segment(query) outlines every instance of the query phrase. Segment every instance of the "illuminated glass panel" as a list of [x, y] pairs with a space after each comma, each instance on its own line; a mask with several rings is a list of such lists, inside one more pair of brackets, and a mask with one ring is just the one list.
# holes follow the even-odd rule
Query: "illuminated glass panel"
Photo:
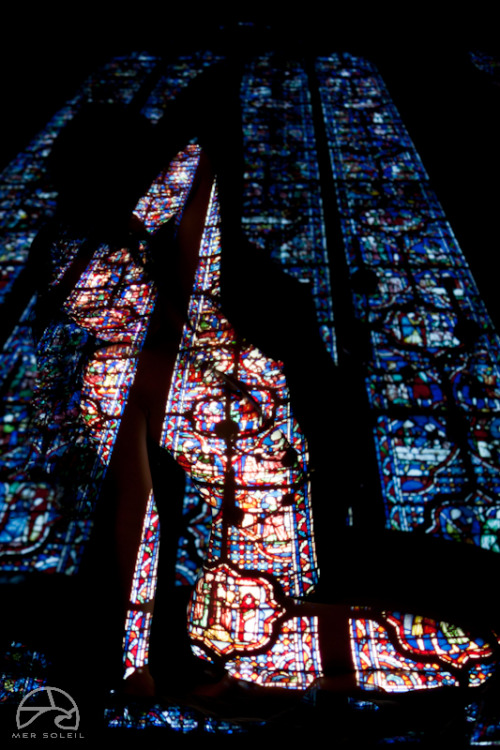
[[6, 343], [3, 350], [1, 375], [2, 385], [7, 392], [0, 420], [0, 439], [2, 458], [2, 478], [6, 480], [11, 477], [19, 480], [22, 476], [22, 470], [29, 454], [29, 448], [24, 438], [29, 422], [29, 406], [36, 374], [36, 355], [29, 322], [32, 309], [32, 303], [25, 312]]
[[[90, 507], [94, 507], [102, 475], [99, 458], [89, 444], [88, 433], [75, 417], [80, 411], [82, 372], [89, 340], [88, 332], [69, 319], [62, 320], [46, 331], [36, 351], [31, 330], [34, 300], [31, 300], [4, 346], [0, 359], [2, 391], [6, 395], [1, 416], [0, 568], [6, 572], [20, 572], [34, 569], [72, 574], [77, 570], [91, 527]], [[41, 225], [53, 215], [56, 197], [46, 178], [46, 163], [53, 143], [64, 126], [87, 101], [130, 102], [156, 64], [155, 59], [146, 55], [134, 54], [115, 60], [88, 80], [72, 100], [53, 117], [41, 133], [9, 165], [0, 175], [0, 209], [3, 229], [0, 245], [0, 303], [4, 304], [4, 319], [9, 320], [9, 296], [26, 263], [30, 246]], [[54, 268], [53, 286], [57, 285], [82, 243], [83, 239], [65, 237], [51, 249]], [[109, 349], [87, 373], [86, 391], [89, 413], [99, 409], [92, 402], [92, 381], [107, 355], [107, 365], [113, 364]], [[99, 415], [101, 427], [101, 456], [107, 461], [112, 435], [105, 428], [115, 415], [104, 413]], [[71, 477], [71, 490], [61, 481], [53, 482], [57, 472], [58, 480]], [[79, 511], [68, 516], [68, 508]]]
[[153, 73], [161, 59], [148, 54], [139, 52], [113, 58], [83, 84], [83, 95], [88, 102], [95, 103], [122, 103], [126, 105], [131, 104], [143, 85], [147, 83], [148, 76]]
[[376, 416], [375, 441], [388, 528], [407, 531], [418, 528], [446, 538], [457, 539], [462, 528], [466, 539], [495, 550], [491, 537], [498, 511], [499, 476], [496, 438], [499, 343], [466, 262], [431, 188], [423, 166], [376, 69], [369, 63], [346, 54], [317, 59], [316, 68], [351, 283], [354, 314], [370, 335], [371, 355], [365, 370], [368, 400]]
[[13, 702], [19, 699], [19, 695], [25, 695], [30, 691], [43, 686], [47, 681], [47, 671], [48, 663], [44, 654], [28, 648], [19, 642], [12, 642], [2, 655], [0, 663], [0, 705]]
[[146, 116], [153, 122], [158, 122], [164, 115], [166, 106], [198, 76], [202, 71], [225, 58], [210, 51], [199, 51], [186, 55], [182, 55], [163, 66], [163, 71], [156, 84], [150, 94], [142, 112]]
[[112, 729], [162, 729], [177, 734], [192, 734], [194, 739], [200, 735], [236, 735], [245, 735], [255, 728], [259, 729], [263, 723], [258, 721], [241, 724], [230, 721], [220, 720], [189, 707], [176, 705], [166, 706], [164, 701], [145, 709], [144, 702], [131, 700], [126, 710], [120, 705], [106, 709], [105, 715], [108, 727]]
[[179, 539], [176, 569], [176, 584], [180, 586], [193, 586], [200, 568], [208, 553], [208, 547], [213, 518], [213, 514], [211, 506], [203, 500], [190, 476], [186, 475], [186, 484], [183, 511], [184, 517], [190, 520], [184, 524], [184, 529]]
[[497, 55], [491, 54], [490, 53], [478, 50], [474, 50], [469, 53], [469, 56], [472, 63], [477, 69], [491, 77], [494, 81], [496, 85], [499, 85], [500, 75], [500, 61]]
[[[52, 450], [44, 453], [48, 472], [41, 479], [33, 469], [40, 466], [39, 455], [42, 449], [40, 443], [44, 435], [57, 433], [56, 418], [64, 418], [64, 410], [55, 411], [50, 420], [44, 419], [43, 403], [40, 415], [41, 429], [34, 433], [32, 415], [37, 366], [37, 360], [30, 323], [32, 309], [30, 305], [4, 346], [2, 375], [6, 392], [1, 419], [1, 434], [2, 448], [0, 498], [0, 523], [1, 567], [4, 572], [19, 572], [34, 570], [75, 572], [84, 545], [90, 533], [89, 521], [84, 514], [79, 518], [62, 518], [61, 505], [64, 501], [64, 487], [54, 483], [49, 471], [70, 439], [69, 434], [52, 443]], [[59, 360], [55, 375], [50, 362], [45, 362], [48, 389], [53, 384], [62, 366], [66, 366], [65, 375], [69, 375], [80, 355], [74, 354], [73, 359]], [[79, 493], [79, 488], [73, 486], [72, 492]]]
[[256, 683], [263, 686], [293, 689], [303, 689], [309, 687], [323, 671], [317, 645], [318, 641], [317, 624], [317, 618], [302, 618], [290, 619], [281, 626], [279, 635], [274, 644], [267, 652], [250, 657], [240, 656], [225, 662], [225, 668], [232, 677]]
[[199, 146], [191, 145], [177, 155], [173, 162], [160, 173], [154, 181], [145, 195], [139, 201], [133, 212], [140, 219], [147, 231], [153, 233], [162, 225], [175, 215], [180, 220], [179, 212], [184, 205], [191, 186], [199, 152]]
[[459, 627], [420, 616], [392, 612], [380, 614], [376, 620], [369, 616], [350, 620], [352, 652], [358, 683], [362, 689], [389, 692], [403, 692], [441, 687], [462, 686], [477, 687], [495, 672], [495, 645], [491, 645], [481, 638], [474, 638]]
[[0, 175], [0, 223], [2, 227], [2, 235], [0, 245], [0, 304], [4, 303], [12, 290], [14, 283], [26, 264], [29, 248], [39, 229], [54, 212], [56, 204], [56, 194], [47, 179], [47, 159], [56, 138], [66, 124], [86, 102], [121, 102], [125, 104], [130, 103], [158, 62], [156, 58], [143, 54], [133, 54], [128, 56], [116, 58], [89, 78], [74, 97], [59, 111], [54, 115], [43, 130], [36, 136], [24, 151], [17, 155]]
[[[318, 59], [316, 67], [351, 285], [354, 314], [370, 335], [371, 359], [367, 358], [365, 377], [369, 402], [376, 419], [375, 442], [388, 527], [398, 530], [424, 529], [441, 537], [498, 551], [499, 518], [496, 426], [499, 344], [465, 261], [428, 182], [427, 175], [377, 71], [371, 64], [344, 54]], [[359, 685], [364, 689], [400, 692], [454, 685], [479, 686], [495, 672], [494, 647], [489, 645], [447, 625], [386, 612], [375, 620], [369, 617], [351, 620], [352, 651]]]
[[124, 678], [128, 677], [134, 670], [144, 666], [148, 661], [149, 636], [150, 632], [152, 611], [156, 588], [159, 547], [159, 523], [158, 514], [154, 501], [153, 493], [151, 493], [148, 502], [143, 526], [142, 541], [138, 554], [130, 598], [131, 606], [127, 616], [123, 649], [124, 655]]
[[97, 457], [105, 466], [109, 461], [120, 419], [136, 369], [136, 359], [146, 334], [150, 315], [154, 305], [155, 291], [151, 282], [145, 279], [143, 269], [136, 265], [129, 251], [125, 248], [118, 249], [102, 245], [95, 253], [93, 259], [65, 303], [64, 307], [80, 328], [99, 337], [101, 346], [86, 365], [83, 375], [80, 399], [81, 414], [86, 427], [96, 445]]
[[[203, 500], [213, 508], [214, 516], [207, 556], [193, 594], [189, 612], [189, 630], [192, 640], [200, 646], [196, 653], [227, 658], [240, 651], [246, 658], [237, 661], [243, 674], [258, 673], [261, 684], [274, 684], [270, 664], [283, 649], [275, 642], [278, 622], [287, 614], [281, 602], [283, 595], [303, 596], [312, 591], [317, 575], [307, 473], [307, 445], [291, 414], [287, 389], [281, 366], [239, 338], [218, 308], [220, 268], [220, 222], [217, 196], [214, 189], [207, 216], [193, 292], [188, 311], [190, 326], [185, 326], [167, 403], [162, 443], [191, 476]], [[306, 620], [311, 633], [309, 647], [314, 652], [313, 667], [295, 675], [287, 686], [304, 688], [318, 676], [319, 654], [314, 640], [315, 628]], [[296, 618], [296, 642], [301, 643], [302, 618]], [[249, 656], [270, 646], [265, 660]], [[302, 655], [302, 663], [311, 662]]]
[[313, 113], [307, 75], [300, 64], [282, 59], [278, 61], [270, 53], [256, 59], [246, 67], [242, 81], [241, 91], [244, 153], [245, 161], [242, 225], [248, 240], [269, 252], [272, 258], [288, 273], [309, 286], [316, 306], [319, 329], [331, 355], [335, 359], [335, 346], [329, 265], [326, 244]]

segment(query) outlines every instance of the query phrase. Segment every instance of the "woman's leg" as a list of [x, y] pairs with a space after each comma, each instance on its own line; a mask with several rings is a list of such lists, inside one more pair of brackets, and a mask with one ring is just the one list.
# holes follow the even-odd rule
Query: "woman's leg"
[[[155, 269], [162, 277], [157, 279], [159, 294], [144, 350], [139, 357], [137, 371], [123, 415], [109, 468], [108, 483], [114, 504], [115, 522], [114, 534], [116, 569], [123, 622], [130, 607], [130, 596], [146, 510], [153, 483], [148, 441], [158, 446], [160, 442], [167, 399], [198, 259], [198, 253], [213, 180], [210, 164], [202, 153], [188, 201], [175, 240], [163, 243], [161, 229], [154, 241], [154, 251], [157, 255]], [[169, 497], [163, 504], [161, 522], [165, 529], [161, 544], [173, 547], [162, 551], [161, 573], [172, 581], [178, 526], [174, 518], [176, 514]], [[146, 667], [142, 672], [136, 672], [128, 682], [131, 690], [152, 694], [155, 686]], [[172, 569], [166, 571], [165, 558]], [[164, 588], [170, 593], [171, 584]]]

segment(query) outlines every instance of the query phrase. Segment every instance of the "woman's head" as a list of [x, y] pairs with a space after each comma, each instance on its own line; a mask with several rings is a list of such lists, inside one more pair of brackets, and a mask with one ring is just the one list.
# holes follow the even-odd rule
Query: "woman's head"
[[93, 234], [112, 235], [122, 232], [126, 227], [132, 210], [154, 176], [155, 155], [153, 145], [153, 126], [146, 119], [122, 106], [116, 105], [87, 105], [70, 122], [61, 133], [55, 144], [49, 160], [49, 171], [59, 195], [59, 211], [61, 219], [79, 230]]

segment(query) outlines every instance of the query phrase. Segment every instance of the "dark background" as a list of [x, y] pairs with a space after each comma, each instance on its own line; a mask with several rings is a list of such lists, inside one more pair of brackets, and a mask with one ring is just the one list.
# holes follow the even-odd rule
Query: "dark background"
[[272, 48], [288, 51], [293, 55], [348, 51], [368, 58], [377, 64], [430, 176], [432, 184], [469, 263], [495, 324], [500, 327], [500, 298], [497, 279], [500, 244], [497, 227], [500, 192], [500, 82], [473, 68], [468, 53], [475, 49], [500, 55], [500, 45], [492, 45], [487, 36], [489, 29], [496, 30], [494, 19], [483, 16], [437, 18], [429, 12], [405, 17], [357, 8], [350, 13], [332, 3], [327, 12], [315, 12], [315, 4], [307, 3], [309, 15], [276, 15], [241, 14], [237, 19], [215, 12], [201, 17], [196, 6], [187, 5], [184, 13], [161, 6], [162, 10], [138, 7], [132, 17], [117, 9], [114, 17], [90, 6], [57, 16], [42, 8], [34, 12], [24, 8], [10, 12], [4, 20], [0, 50], [0, 83], [2, 99], [0, 166], [5, 165], [42, 128], [50, 116], [74, 93], [88, 74], [115, 55], [138, 49], [167, 56], [197, 48], [234, 52], [246, 46], [255, 51]]

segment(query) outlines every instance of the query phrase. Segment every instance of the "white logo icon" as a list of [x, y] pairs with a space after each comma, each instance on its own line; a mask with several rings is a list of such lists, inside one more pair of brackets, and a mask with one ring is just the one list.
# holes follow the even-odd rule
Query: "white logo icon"
[[57, 728], [64, 730], [77, 730], [80, 722], [79, 710], [73, 698], [67, 693], [59, 688], [44, 686], [30, 691], [22, 700], [17, 709], [16, 718], [17, 728], [21, 730], [30, 725], [41, 716], [50, 712], [54, 712], [54, 723]]

